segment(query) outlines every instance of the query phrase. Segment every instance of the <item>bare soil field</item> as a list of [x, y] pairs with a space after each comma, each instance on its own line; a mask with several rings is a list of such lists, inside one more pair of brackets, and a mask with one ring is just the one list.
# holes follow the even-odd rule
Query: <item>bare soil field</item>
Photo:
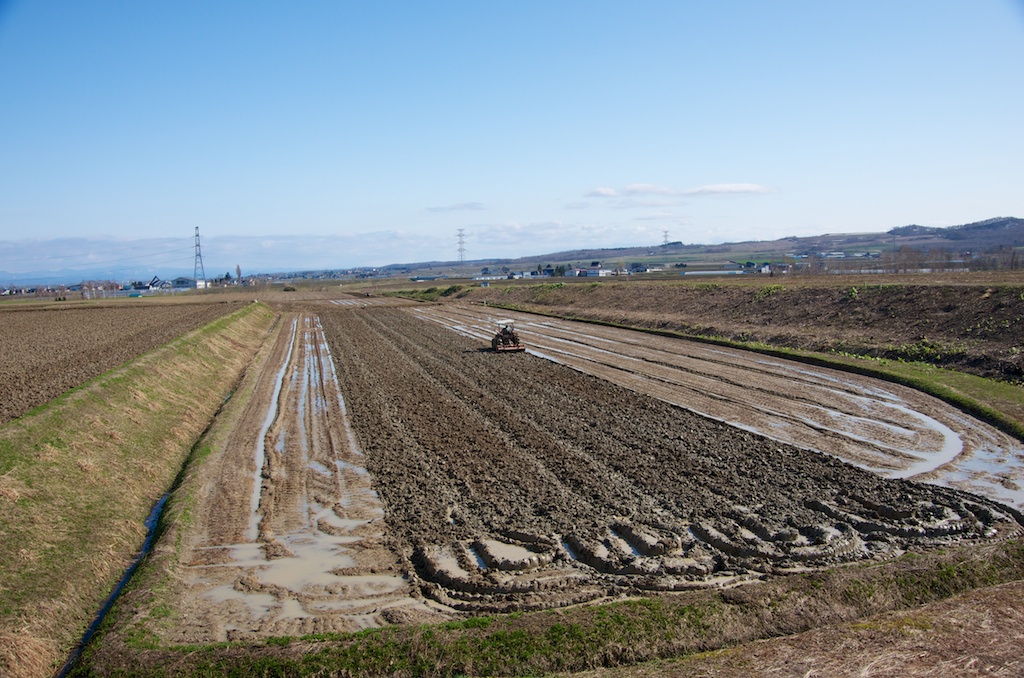
[[566, 283], [517, 284], [472, 289], [460, 297], [467, 301], [496, 303], [568, 317], [583, 317], [618, 323], [822, 351], [837, 351], [897, 359], [919, 360], [990, 377], [1014, 381], [1024, 379], [1024, 277], [1019, 272], [1000, 275], [932, 276], [825, 276], [789, 279], [760, 277], [741, 281], [657, 282], [637, 280]]
[[417, 307], [412, 312], [486, 344], [501, 319], [512, 319], [529, 352], [697, 413], [779, 441], [822, 452], [887, 477], [905, 478], [964, 489], [1024, 510], [1024, 443], [939, 400], [905, 386], [837, 370], [784, 360], [747, 351], [597, 325], [562, 320], [461, 303]]
[[[357, 631], [365, 628], [574, 606], [594, 601], [709, 591], [847, 564], [886, 563], [907, 552], [929, 553], [949, 546], [998, 544], [1021, 535], [1022, 444], [910, 389], [759, 356], [625, 331], [524, 316], [519, 327], [533, 354], [496, 355], [484, 350], [495, 319], [509, 312], [459, 304], [423, 306], [392, 298], [341, 295], [331, 291], [262, 294], [283, 316], [246, 378], [250, 395], [227, 404], [218, 439], [159, 545], [149, 572], [127, 596], [89, 668], [96, 673], [149, 661], [141, 648], [228, 641], [262, 644], [266, 638]], [[864, 308], [853, 321], [835, 309], [864, 298], [864, 283], [811, 293], [794, 287], [694, 285], [691, 297], [646, 282], [630, 306], [611, 285], [582, 285], [555, 305], [539, 297], [562, 293], [561, 286], [529, 292], [473, 289], [468, 300], [488, 299], [653, 327], [698, 328], [687, 313], [724, 317], [701, 331], [798, 342], [801, 321], [782, 304], [761, 319], [778, 333], [754, 335], [754, 307], [781, 300], [821, 310], [802, 342], [820, 347], [957, 348], [959, 366], [1013, 380], [1020, 339], [1021, 286], [971, 286], [946, 300], [951, 319], [979, 307], [989, 319], [927, 335], [906, 334], [903, 305], [883, 318]], [[18, 326], [30, 339], [2, 347], [13, 352], [32, 342], [57, 348], [74, 322], [71, 306], [53, 310], [4, 309], [0, 319], [37, 313], [52, 335], [33, 337], [30, 319]], [[207, 304], [111, 308], [166, 312], [165, 321], [185, 324], [209, 308], [209, 321], [243, 302], [229, 296]], [[127, 342], [123, 329], [149, 326], [100, 306], [81, 327], [114, 326], [111, 353]], [[21, 377], [49, 373], [30, 362], [15, 370]], [[908, 295], [933, 318], [928, 294]], [[954, 344], [955, 333], [981, 337]], [[737, 305], [750, 305], [744, 321]]]
[[0, 305], [0, 391], [6, 395], [0, 402], [0, 425], [11, 420], [104, 372], [119, 366], [181, 335], [242, 307], [246, 303], [234, 298], [218, 298], [204, 303], [158, 303], [142, 304], [135, 302], [109, 303], [105, 305], [74, 305], [24, 308]]
[[504, 611], [568, 604], [630, 590], [677, 590], [799, 568], [891, 556], [913, 546], [1017, 534], [1020, 528], [1014, 514], [983, 498], [948, 489], [885, 479], [821, 454], [758, 436], [530, 355], [496, 356], [480, 349], [480, 343], [433, 330], [401, 311], [377, 310], [353, 314], [324, 314], [324, 328], [336, 356], [343, 392], [356, 394], [348, 408], [398, 545], [413, 564], [426, 596], [461, 610]]
[[176, 574], [173, 624], [159, 627], [164, 641], [174, 643], [261, 639], [272, 636], [351, 631], [414, 618], [437, 618], [413, 592], [411, 583], [402, 573], [398, 555], [388, 547], [383, 507], [366, 467], [366, 458], [351, 431], [331, 356], [318, 317], [307, 312], [285, 313], [264, 364], [252, 378], [252, 393], [228, 431], [224, 431], [225, 441], [203, 471], [195, 509], [196, 523], [187, 530]]
[[152, 626], [166, 643], [207, 642], [351, 630], [393, 622], [441, 619], [463, 612], [490, 613], [558, 607], [645, 591], [676, 591], [754, 580], [767, 575], [866, 560], [884, 560], [914, 548], [1005, 538], [1020, 533], [1019, 514], [978, 495], [881, 477], [816, 452], [760, 436], [532, 355], [497, 356], [480, 348], [486, 344], [372, 301], [366, 306], [317, 304], [318, 312], [289, 313], [247, 406], [210, 469], [180, 563], [173, 624]]

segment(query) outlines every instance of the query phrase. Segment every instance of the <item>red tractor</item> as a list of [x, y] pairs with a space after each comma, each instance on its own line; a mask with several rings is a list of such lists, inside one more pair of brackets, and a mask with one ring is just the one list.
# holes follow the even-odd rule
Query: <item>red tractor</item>
[[491, 341], [492, 349], [496, 352], [518, 352], [525, 351], [525, 345], [521, 344], [517, 333], [514, 328], [514, 321], [510, 320], [499, 320], [498, 324], [500, 328]]

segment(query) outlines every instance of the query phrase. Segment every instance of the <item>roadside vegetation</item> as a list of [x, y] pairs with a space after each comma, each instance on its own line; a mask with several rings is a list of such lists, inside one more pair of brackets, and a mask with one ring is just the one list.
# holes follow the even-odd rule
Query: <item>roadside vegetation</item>
[[382, 293], [385, 296], [394, 296], [421, 301], [433, 302], [443, 298], [453, 297], [460, 298], [466, 295], [469, 291], [462, 285], [455, 284], [443, 288], [434, 286], [423, 289], [415, 289], [391, 291], [386, 291]]

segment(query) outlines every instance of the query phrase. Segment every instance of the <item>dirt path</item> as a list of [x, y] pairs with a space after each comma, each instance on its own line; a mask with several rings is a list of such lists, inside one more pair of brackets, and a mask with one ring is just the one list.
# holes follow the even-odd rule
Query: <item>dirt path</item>
[[968, 490], [1024, 509], [1024, 444], [932, 397], [909, 388], [858, 375], [786, 361], [748, 352], [630, 331], [461, 304], [416, 307], [416, 316], [431, 320], [487, 345], [499, 318], [517, 319], [517, 328], [531, 352], [630, 389], [780, 441], [829, 454], [890, 478], [908, 478]]

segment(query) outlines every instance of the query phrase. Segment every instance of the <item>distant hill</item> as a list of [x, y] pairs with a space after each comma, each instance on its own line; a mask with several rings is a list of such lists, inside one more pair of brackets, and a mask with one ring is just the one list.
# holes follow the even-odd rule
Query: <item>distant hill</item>
[[438, 271], [454, 267], [460, 268], [505, 266], [511, 269], [533, 269], [539, 264], [557, 265], [573, 262], [613, 262], [650, 261], [671, 256], [680, 260], [710, 258], [767, 260], [784, 256], [826, 252], [882, 252], [904, 247], [922, 250], [948, 250], [955, 253], [978, 252], [999, 248], [1024, 247], [1024, 219], [1013, 217], [997, 217], [973, 223], [942, 228], [913, 225], [896, 227], [885, 232], [828, 234], [800, 237], [794, 236], [771, 241], [750, 241], [709, 245], [674, 242], [648, 247], [581, 249], [529, 256], [516, 259], [482, 259], [463, 262], [439, 261], [389, 265], [383, 268], [390, 271]]

